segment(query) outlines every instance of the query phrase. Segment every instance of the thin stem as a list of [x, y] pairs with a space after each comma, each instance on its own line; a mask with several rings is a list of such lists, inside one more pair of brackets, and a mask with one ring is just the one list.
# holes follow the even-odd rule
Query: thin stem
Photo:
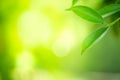
[[118, 18], [114, 21], [107, 25], [110, 27], [114, 25], [114, 24], [120, 20], [120, 17]]

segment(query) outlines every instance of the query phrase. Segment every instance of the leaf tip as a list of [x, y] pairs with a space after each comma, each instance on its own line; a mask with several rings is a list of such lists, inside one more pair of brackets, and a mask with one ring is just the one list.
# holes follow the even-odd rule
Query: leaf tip
[[73, 6], [80, 0], [73, 0], [72, 2], [72, 6]]
[[84, 48], [83, 50], [82, 48], [81, 55], [83, 55], [85, 51]]
[[64, 10], [68, 11], [72, 10], [72, 7], [68, 8]]

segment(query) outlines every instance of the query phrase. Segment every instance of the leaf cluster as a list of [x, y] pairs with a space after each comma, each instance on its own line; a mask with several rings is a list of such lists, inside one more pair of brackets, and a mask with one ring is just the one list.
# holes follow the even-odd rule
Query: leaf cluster
[[80, 5], [75, 6], [75, 4], [79, 1], [81, 0], [73, 0], [72, 3], [72, 7], [66, 10], [68, 10], [74, 12], [76, 15], [83, 19], [93, 23], [100, 24], [103, 26], [99, 29], [93, 32], [85, 38], [85, 39], [82, 44], [82, 48], [81, 53], [82, 54], [97, 41], [104, 37], [104, 36], [110, 29], [113, 25], [119, 21], [120, 21], [120, 16], [117, 16], [117, 17], [114, 21], [110, 23], [105, 23], [108, 22], [104, 19], [107, 17], [109, 17], [113, 15], [117, 15], [115, 14], [120, 12], [120, 4], [116, 3], [120, 1], [116, 0], [114, 4], [111, 4], [107, 5], [104, 7], [98, 10], [97, 11], [91, 8], [86, 6]]

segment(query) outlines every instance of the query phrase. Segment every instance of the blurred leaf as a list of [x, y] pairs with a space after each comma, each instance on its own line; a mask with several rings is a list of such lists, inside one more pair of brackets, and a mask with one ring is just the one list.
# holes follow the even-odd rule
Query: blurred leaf
[[81, 54], [83, 54], [86, 50], [87, 49], [94, 43], [97, 41], [95, 40], [100, 40], [107, 32], [109, 28], [110, 27], [105, 27], [101, 28], [94, 32], [89, 35], [83, 42], [82, 46], [82, 50]]
[[94, 10], [88, 7], [84, 6], [76, 6], [71, 8], [73, 12], [82, 18], [91, 22], [98, 23], [103, 23], [103, 19], [101, 15], [100, 15]]
[[74, 5], [80, 0], [73, 0], [72, 3], [72, 5]]
[[111, 15], [119, 11], [120, 11], [120, 4], [112, 4], [110, 5], [105, 7], [99, 10], [99, 13], [104, 17], [106, 17]]

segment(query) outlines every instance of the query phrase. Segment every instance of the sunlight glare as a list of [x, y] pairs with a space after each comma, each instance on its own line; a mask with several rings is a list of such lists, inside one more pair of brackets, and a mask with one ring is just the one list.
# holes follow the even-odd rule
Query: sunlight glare
[[33, 56], [30, 52], [26, 51], [22, 52], [22, 53], [18, 55], [16, 62], [16, 67], [19, 72], [19, 70], [22, 71], [28, 71], [32, 69], [34, 65], [34, 60]]
[[66, 56], [69, 52], [73, 46], [74, 45], [75, 39], [73, 33], [67, 29], [68, 30], [64, 30], [59, 37], [55, 42], [52, 47], [52, 49], [56, 56], [61, 57]]
[[20, 37], [22, 39], [23, 43], [24, 43], [31, 46], [35, 46], [41, 43], [43, 44], [47, 43], [51, 35], [51, 31], [50, 24], [46, 17], [43, 14], [36, 11], [30, 11], [23, 13], [20, 18], [19, 23], [19, 30], [18, 28]]

